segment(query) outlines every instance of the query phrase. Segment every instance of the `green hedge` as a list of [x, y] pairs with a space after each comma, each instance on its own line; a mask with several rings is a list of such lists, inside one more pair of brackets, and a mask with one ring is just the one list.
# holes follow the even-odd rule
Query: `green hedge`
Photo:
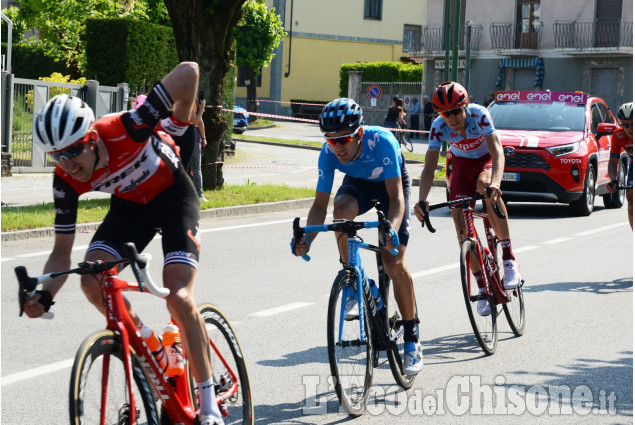
[[356, 63], [346, 63], [341, 65], [340, 70], [340, 96], [344, 97], [348, 96], [348, 91], [349, 71], [363, 71], [362, 81], [373, 82], [421, 82], [422, 78], [422, 65], [417, 65], [408, 63], [394, 62], [373, 62], [369, 63], [360, 62]]
[[86, 74], [87, 78], [97, 80], [103, 85], [114, 86], [119, 83], [127, 82], [132, 90], [141, 86], [151, 86], [175, 67], [179, 62], [172, 28], [154, 24], [123, 18], [110, 18], [106, 19], [89, 19], [86, 24], [86, 49], [87, 67]]
[[[53, 59], [46, 56], [40, 44], [12, 44], [12, 50], [11, 71], [16, 78], [33, 79], [37, 79], [44, 76], [50, 76], [53, 72], [58, 72], [64, 75], [68, 75], [68, 70], [63, 62], [57, 62]], [[7, 49], [7, 43], [2, 43], [2, 54], [6, 55]]]

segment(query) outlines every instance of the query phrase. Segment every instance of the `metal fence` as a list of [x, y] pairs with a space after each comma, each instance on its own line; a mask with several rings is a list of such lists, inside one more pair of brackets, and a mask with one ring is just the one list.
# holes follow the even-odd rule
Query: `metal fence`
[[633, 46], [633, 30], [632, 21], [628, 20], [596, 20], [592, 21], [555, 21], [553, 27], [556, 48], [581, 49], [604, 47], [611, 47], [616, 48]]
[[[421, 44], [423, 52], [417, 52], [424, 55], [431, 54], [445, 51], [445, 27], [441, 26], [425, 26], [421, 32]], [[475, 51], [479, 50], [483, 27], [480, 25], [472, 25], [472, 36], [470, 46], [471, 50]], [[461, 28], [461, 32], [459, 38], [459, 50], [465, 50], [467, 35], [467, 29], [465, 26]], [[452, 38], [455, 30], [450, 26], [450, 38]]]
[[540, 41], [542, 33], [543, 22], [533, 22], [530, 24], [526, 22], [522, 22], [515, 24], [511, 23], [495, 23], [490, 24], [490, 34], [493, 50], [516, 49], [538, 49], [540, 45]]
[[127, 109], [128, 89], [126, 84], [121, 84], [117, 87], [100, 86], [97, 81], [91, 80], [84, 85], [15, 78], [10, 74], [2, 72], [4, 94], [3, 99], [4, 106], [2, 116], [2, 151], [11, 153], [13, 162], [12, 172], [36, 172], [51, 171], [55, 163], [46, 155], [33, 145], [32, 128], [34, 114], [38, 111], [53, 97], [59, 94], [65, 94], [80, 97], [92, 108], [97, 119], [108, 113], [121, 111]]
[[[386, 114], [392, 103], [392, 99], [395, 95], [400, 98], [412, 97], [416, 97], [420, 100], [422, 86], [421, 82], [361, 82], [361, 94], [359, 103], [363, 110], [364, 114], [364, 123], [367, 125], [383, 125]], [[376, 85], [380, 87], [382, 95], [377, 98], [375, 107], [373, 106], [370, 98], [367, 94], [368, 90], [371, 85]], [[409, 108], [406, 106], [406, 113]]]

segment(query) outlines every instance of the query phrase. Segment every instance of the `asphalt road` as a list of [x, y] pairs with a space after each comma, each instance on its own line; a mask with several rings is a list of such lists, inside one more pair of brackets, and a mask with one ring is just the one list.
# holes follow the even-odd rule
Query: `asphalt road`
[[[571, 218], [565, 205], [511, 204], [509, 208], [514, 252], [519, 261], [526, 284], [527, 329], [524, 336], [515, 338], [502, 316], [499, 322], [499, 345], [494, 356], [485, 357], [472, 335], [460, 288], [457, 245], [448, 211], [434, 211], [432, 219], [438, 230], [434, 235], [414, 225], [406, 259], [413, 277], [420, 314], [425, 367], [410, 391], [397, 390], [387, 365], [375, 371], [373, 395], [368, 410], [356, 423], [372, 424], [429, 422], [442, 425], [466, 421], [476, 424], [540, 423], [567, 424], [632, 424], [633, 364], [633, 237], [624, 210], [607, 210], [598, 205], [592, 216]], [[289, 255], [292, 217], [306, 217], [307, 210], [291, 211], [202, 221], [202, 254], [196, 290], [197, 301], [218, 304], [230, 318], [243, 347], [249, 368], [257, 424], [333, 424], [347, 421], [347, 416], [340, 412], [334, 391], [328, 385], [329, 369], [326, 345], [326, 311], [330, 287], [339, 267], [332, 236], [323, 235], [314, 242], [309, 263]], [[2, 243], [1, 274], [3, 278], [0, 309], [2, 346], [1, 423], [7, 425], [67, 423], [68, 382], [73, 358], [83, 338], [104, 324], [77, 288], [79, 279], [71, 278], [56, 299], [54, 321], [19, 319], [13, 268], [21, 264], [34, 273], [40, 271], [52, 245], [51, 237]], [[160, 330], [168, 319], [160, 300], [147, 295], [131, 294], [131, 300], [145, 322]], [[80, 261], [92, 234], [78, 234], [72, 261]], [[155, 259], [161, 258], [160, 241], [155, 239], [147, 249]], [[432, 201], [443, 201], [445, 194], [442, 188], [433, 188]], [[160, 261], [151, 264], [152, 275], [159, 277]], [[372, 241], [373, 231], [362, 235]]]

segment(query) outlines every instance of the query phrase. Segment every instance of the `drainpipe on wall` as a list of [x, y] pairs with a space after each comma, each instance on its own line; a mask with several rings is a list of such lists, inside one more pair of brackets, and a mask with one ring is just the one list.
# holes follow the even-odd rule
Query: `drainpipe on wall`
[[294, 1], [292, 0], [291, 1], [290, 17], [289, 28], [289, 50], [288, 67], [288, 71], [284, 73], [285, 78], [288, 78], [290, 74], [291, 60], [291, 46], [292, 42], [293, 14], [293, 5]]

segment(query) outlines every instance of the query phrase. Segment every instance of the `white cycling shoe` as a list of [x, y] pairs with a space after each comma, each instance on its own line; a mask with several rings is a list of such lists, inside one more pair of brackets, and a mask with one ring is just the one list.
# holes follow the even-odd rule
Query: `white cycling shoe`
[[357, 299], [354, 295], [346, 297], [345, 310], [345, 320], [348, 321], [358, 319], [359, 313]]
[[[489, 303], [487, 298], [482, 298], [477, 301], [477, 311], [479, 315], [484, 316], [488, 316], [491, 314], [490, 303]], [[484, 295], [486, 294], [486, 290], [485, 288], [481, 288], [480, 290], [479, 288], [479, 295]]]
[[210, 418], [203, 419], [200, 423], [200, 425], [225, 425], [224, 421], [222, 419], [214, 418], [210, 417]]
[[521, 281], [521, 277], [519, 271], [518, 263], [513, 260], [503, 260], [504, 271], [504, 275], [503, 284], [504, 289], [509, 290], [513, 289], [520, 285]]
[[422, 348], [419, 342], [416, 343], [412, 342], [406, 342], [404, 345], [404, 374], [412, 376], [413, 375], [417, 375], [422, 369], [423, 365]]

